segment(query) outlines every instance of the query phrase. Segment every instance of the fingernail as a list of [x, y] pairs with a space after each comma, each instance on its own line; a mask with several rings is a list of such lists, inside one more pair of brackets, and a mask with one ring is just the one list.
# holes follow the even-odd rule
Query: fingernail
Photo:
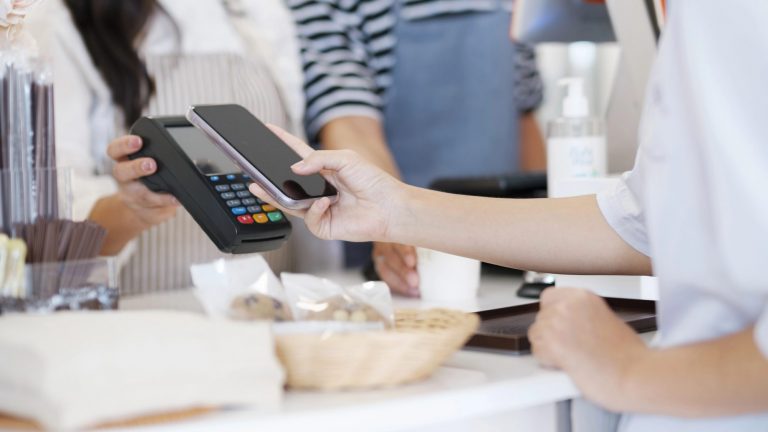
[[179, 205], [179, 201], [173, 196], [170, 196], [169, 201], [170, 205]]
[[304, 167], [305, 163], [303, 160], [292, 165], [291, 168], [295, 170], [297, 169], [301, 169]]
[[132, 137], [129, 142], [129, 145], [131, 149], [136, 150], [140, 148], [142, 143], [140, 138], [138, 137]]
[[412, 289], [417, 289], [418, 285], [418, 275], [414, 272], [410, 272], [407, 276], [407, 280], [409, 285]]
[[417, 289], [410, 289], [408, 292], [408, 294], [412, 297], [420, 297], [420, 291]]
[[144, 172], [150, 173], [154, 171], [155, 167], [155, 165], [154, 161], [150, 160], [145, 160], [141, 165]]

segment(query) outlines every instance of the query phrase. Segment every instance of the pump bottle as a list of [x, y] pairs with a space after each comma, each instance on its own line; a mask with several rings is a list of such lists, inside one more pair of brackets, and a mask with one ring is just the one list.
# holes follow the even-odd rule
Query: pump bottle
[[548, 193], [550, 197], [562, 196], [558, 191], [558, 183], [565, 179], [600, 177], [606, 176], [607, 170], [605, 129], [603, 120], [590, 116], [588, 101], [584, 93], [583, 81], [579, 78], [566, 78], [559, 81], [559, 85], [567, 87], [567, 94], [563, 101], [562, 116], [550, 122], [548, 129], [547, 150]]

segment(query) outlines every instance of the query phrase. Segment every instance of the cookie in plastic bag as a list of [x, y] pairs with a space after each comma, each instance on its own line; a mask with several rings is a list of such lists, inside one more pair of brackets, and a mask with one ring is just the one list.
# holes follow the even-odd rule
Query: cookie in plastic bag
[[390, 291], [385, 282], [368, 282], [354, 286], [343, 287], [327, 279], [305, 274], [282, 273], [281, 278], [293, 315], [297, 320], [316, 321], [330, 321], [363, 323], [380, 322], [389, 327], [394, 326], [394, 313]]
[[230, 259], [220, 259], [206, 264], [194, 265], [191, 268], [193, 282], [195, 286], [195, 293], [208, 315], [213, 317], [243, 320], [258, 320], [291, 321], [292, 315], [283, 288], [263, 257], [255, 255], [244, 258]]

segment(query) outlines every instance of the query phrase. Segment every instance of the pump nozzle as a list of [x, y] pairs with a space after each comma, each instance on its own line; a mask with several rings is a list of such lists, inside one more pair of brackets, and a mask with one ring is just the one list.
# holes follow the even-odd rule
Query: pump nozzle
[[582, 78], [572, 77], [569, 78], [564, 78], [558, 81], [558, 85], [561, 86], [567, 87], [567, 94], [563, 101], [563, 116], [571, 118], [578, 117], [589, 117], [589, 106], [588, 101], [584, 93], [584, 86]]

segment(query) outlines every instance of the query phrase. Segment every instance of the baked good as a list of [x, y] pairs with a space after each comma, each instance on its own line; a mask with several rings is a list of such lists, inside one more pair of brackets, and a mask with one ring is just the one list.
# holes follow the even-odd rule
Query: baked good
[[386, 322], [386, 319], [373, 307], [365, 303], [359, 302], [342, 295], [337, 295], [323, 300], [316, 303], [316, 305], [325, 305], [324, 308], [317, 307], [318, 310], [306, 310], [305, 320], [316, 321], [340, 321], [363, 322]]
[[251, 293], [253, 294], [242, 295], [235, 298], [230, 305], [230, 315], [233, 319], [250, 321], [257, 320], [290, 321], [292, 318], [289, 308], [282, 302], [268, 295], [260, 293]]

